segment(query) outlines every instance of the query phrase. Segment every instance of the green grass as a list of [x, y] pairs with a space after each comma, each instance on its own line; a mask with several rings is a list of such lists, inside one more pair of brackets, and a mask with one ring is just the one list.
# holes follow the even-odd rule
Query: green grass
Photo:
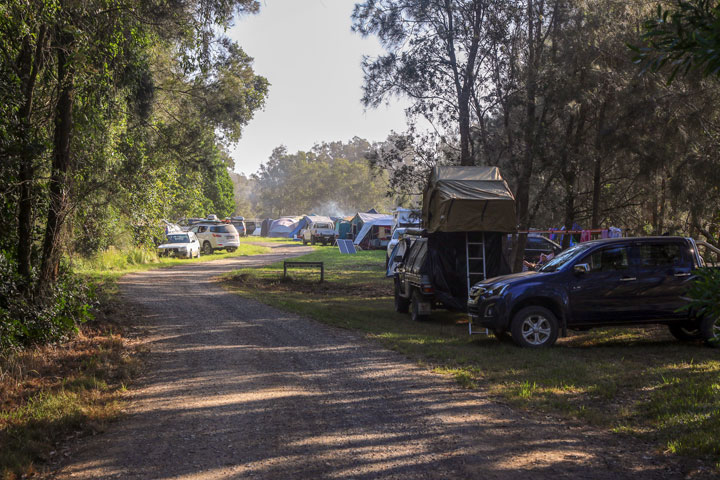
[[155, 252], [144, 249], [136, 248], [126, 251], [111, 248], [91, 258], [73, 258], [73, 265], [76, 272], [98, 282], [106, 282], [110, 280], [115, 280], [121, 276], [131, 272], [142, 271], [157, 268], [164, 268], [194, 262], [202, 262], [242, 256], [248, 256], [269, 253], [272, 249], [259, 245], [241, 244], [236, 251], [231, 253], [219, 251], [211, 255], [203, 255], [198, 259], [184, 259], [169, 257], [158, 257]]
[[290, 280], [282, 281], [282, 262], [263, 268], [241, 270], [228, 275], [228, 285], [239, 293], [335, 326], [356, 330], [440, 372], [453, 375], [464, 388], [481, 387], [519, 408], [581, 419], [592, 425], [625, 434], [633, 434], [654, 443], [658, 450], [694, 457], [720, 460], [720, 353], [698, 344], [676, 342], [662, 326], [639, 329], [598, 329], [561, 339], [553, 349], [537, 351], [519, 348], [491, 337], [468, 335], [465, 315], [438, 310], [434, 312], [431, 320], [423, 323], [412, 322], [407, 315], [393, 312], [392, 279], [383, 278], [385, 251], [360, 252], [356, 255], [342, 255], [334, 248], [321, 248], [299, 260], [325, 262], [326, 282], [318, 285], [316, 272], [292, 271]]
[[290, 238], [272, 237], [264, 237], [256, 236], [250, 235], [252, 236], [241, 237], [240, 240], [241, 243], [272, 243], [289, 244], [293, 244], [302, 243], [297, 241]]

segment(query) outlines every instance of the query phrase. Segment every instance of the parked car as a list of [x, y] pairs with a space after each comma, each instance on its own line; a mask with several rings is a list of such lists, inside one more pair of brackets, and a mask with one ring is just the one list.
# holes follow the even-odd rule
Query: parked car
[[242, 237], [248, 235], [245, 220], [244, 222], [244, 217], [238, 216], [240, 217], [233, 217], [225, 221], [234, 226], [237, 231], [239, 236]]
[[524, 252], [524, 260], [533, 264], [537, 264], [540, 260], [541, 255], [558, 255], [562, 250], [562, 246], [555, 242], [547, 238], [540, 235], [531, 235], [528, 236]]
[[157, 247], [159, 256], [173, 256], [187, 258], [200, 258], [200, 244], [198, 239], [193, 232], [176, 232], [167, 234], [167, 241]]
[[254, 232], [258, 226], [255, 220], [245, 220], [246, 234], [246, 236], [250, 236], [254, 234]]
[[490, 329], [501, 339], [509, 331], [515, 343], [523, 347], [548, 347], [554, 344], [559, 334], [565, 334], [568, 329], [586, 330], [593, 327], [653, 324], [667, 324], [672, 335], [681, 340], [704, 339], [711, 345], [720, 345], [720, 318], [698, 317], [691, 312], [680, 310], [687, 302], [683, 297], [694, 277], [694, 270], [704, 265], [693, 239], [681, 237], [649, 237], [597, 240], [579, 244], [561, 253], [538, 270], [492, 278], [475, 284], [471, 289], [468, 302], [468, 311], [474, 324]]
[[315, 217], [307, 217], [314, 220], [305, 227], [300, 234], [304, 245], [311, 244], [322, 243], [323, 246], [333, 244], [335, 240], [335, 234], [334, 225], [331, 219], [326, 217], [313, 216]]
[[393, 250], [398, 243], [401, 236], [407, 231], [407, 227], [396, 227], [393, 232], [388, 244], [386, 251], [386, 268], [389, 263], [390, 255], [392, 254]]
[[235, 227], [231, 224], [227, 224], [219, 223], [205, 223], [194, 225], [190, 231], [196, 234], [200, 243], [203, 254], [208, 255], [212, 254], [216, 250], [225, 250], [229, 252], [234, 252], [239, 246], [239, 236]]

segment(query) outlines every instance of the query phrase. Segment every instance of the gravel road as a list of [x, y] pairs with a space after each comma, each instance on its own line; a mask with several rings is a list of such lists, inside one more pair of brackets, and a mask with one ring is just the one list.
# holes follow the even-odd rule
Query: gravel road
[[275, 246], [272, 254], [197, 263], [128, 275], [121, 280], [122, 296], [138, 310], [149, 350], [148, 370], [134, 391], [127, 416], [99, 436], [87, 438], [75, 445], [71, 459], [55, 476], [61, 479], [135, 478], [182, 479], [260, 478], [267, 479], [443, 479], [555, 479], [682, 478], [681, 472], [640, 442], [541, 416], [528, 418], [506, 406], [490, 401], [482, 391], [463, 391], [449, 378], [429, 372], [398, 354], [386, 350], [352, 332], [334, 328], [228, 293], [213, 278], [235, 268], [264, 264], [308, 251], [304, 247]]

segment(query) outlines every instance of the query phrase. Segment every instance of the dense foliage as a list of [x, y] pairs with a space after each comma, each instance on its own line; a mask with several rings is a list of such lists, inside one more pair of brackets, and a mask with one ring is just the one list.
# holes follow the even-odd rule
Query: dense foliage
[[13, 0], [0, 4], [0, 193], [0, 244], [7, 283], [0, 295], [3, 327], [24, 330], [14, 338], [44, 340], [43, 334], [35, 334], [34, 319], [55, 316], [59, 322], [82, 315], [82, 301], [76, 316], [50, 310], [61, 304], [70, 309], [76, 290], [62, 264], [72, 254], [91, 255], [111, 245], [126, 247], [149, 245], [162, 229], [162, 219], [210, 213], [227, 216], [234, 211], [233, 188], [228, 171], [232, 166], [225, 149], [240, 138], [243, 127], [263, 105], [269, 83], [252, 71], [252, 59], [222, 33], [236, 14], [257, 12], [260, 4], [254, 0], [127, 1], [121, 4], [108, 0]]
[[253, 196], [249, 200], [252, 209], [258, 216], [274, 218], [285, 215], [298, 215], [309, 214], [345, 216], [375, 208], [380, 211], [390, 211], [395, 204], [395, 200], [386, 196], [387, 186], [387, 175], [383, 172], [372, 172], [365, 159], [372, 146], [367, 141], [356, 137], [348, 143], [337, 142], [317, 144], [310, 152], [288, 153], [284, 146], [276, 148], [270, 158], [252, 177]]
[[[369, 156], [374, 167], [391, 172], [391, 188], [417, 191], [429, 168], [438, 163], [498, 165], [516, 193], [519, 228], [581, 225], [586, 228], [616, 225], [633, 234], [679, 234], [702, 235], [717, 245], [720, 232], [720, 161], [715, 153], [720, 145], [720, 84], [693, 71], [668, 85], [666, 76], [649, 72], [642, 76], [629, 45], [640, 45], [649, 38], [639, 27], [658, 13], [644, 1], [580, 0], [370, 0], [356, 7], [354, 18], [356, 31], [378, 37], [388, 53], [365, 61], [365, 104], [372, 107], [399, 95], [411, 100], [410, 119], [433, 124], [438, 134], [419, 136], [414, 130], [390, 137]], [[696, 33], [682, 31], [703, 45], [710, 41], [709, 16]], [[690, 20], [665, 15], [667, 27]], [[711, 63], [693, 57], [705, 72]]]

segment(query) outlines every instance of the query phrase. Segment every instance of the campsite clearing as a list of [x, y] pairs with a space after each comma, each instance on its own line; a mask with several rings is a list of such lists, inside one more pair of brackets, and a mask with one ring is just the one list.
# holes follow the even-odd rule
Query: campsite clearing
[[440, 373], [453, 375], [461, 385], [485, 392], [498, 401], [506, 401], [535, 415], [542, 413], [583, 420], [589, 424], [621, 435], [630, 434], [649, 442], [659, 451], [712, 462], [720, 470], [720, 395], [720, 362], [715, 351], [696, 343], [679, 343], [663, 328], [614, 329], [608, 328], [573, 334], [559, 341], [555, 348], [541, 351], [524, 350], [491, 337], [467, 335], [467, 320], [464, 314], [437, 311], [429, 322], [412, 322], [407, 315], [394, 313], [391, 280], [383, 276], [384, 251], [364, 251], [354, 255], [342, 255], [335, 249], [322, 249], [297, 259], [303, 261], [323, 261], [326, 269], [326, 281], [318, 286], [316, 276], [294, 273], [290, 280], [282, 281], [282, 262], [261, 268], [239, 270], [226, 276], [226, 285], [237, 293], [340, 327], [356, 330]]

